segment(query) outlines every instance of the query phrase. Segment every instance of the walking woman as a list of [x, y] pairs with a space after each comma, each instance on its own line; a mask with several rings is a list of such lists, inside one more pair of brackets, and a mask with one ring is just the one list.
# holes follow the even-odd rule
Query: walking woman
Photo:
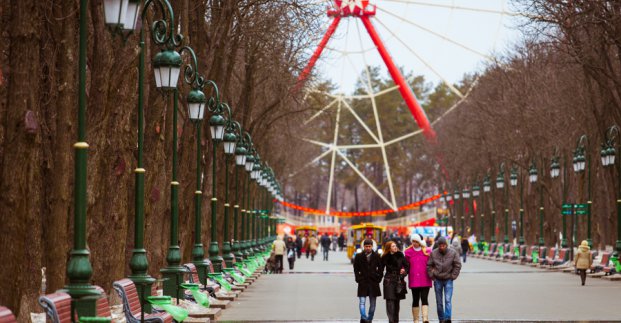
[[399, 251], [396, 243], [392, 241], [389, 241], [384, 244], [380, 265], [380, 272], [384, 273], [383, 286], [383, 291], [389, 323], [398, 323], [399, 321], [400, 300], [404, 299], [407, 292], [407, 288], [404, 279], [409, 271], [409, 265], [403, 253]]
[[585, 240], [581, 242], [581, 243], [575, 256], [574, 263], [575, 267], [579, 272], [581, 280], [582, 286], [586, 285], [585, 284], [586, 276], [586, 271], [591, 267], [592, 263], [592, 257], [590, 252], [590, 248], [587, 241]]
[[[430, 289], [432, 285], [432, 281], [427, 272], [427, 264], [431, 252], [432, 251], [426, 248], [426, 244], [418, 234], [414, 234], [411, 246], [405, 250], [404, 254], [409, 266], [409, 271], [408, 275], [409, 287], [411, 289], [413, 297], [412, 310], [412, 314], [414, 319], [414, 323], [419, 323], [419, 315], [422, 309], [422, 319], [423, 323], [429, 323], [428, 314], [428, 297]], [[422, 308], [419, 308], [419, 300], [422, 304]]]

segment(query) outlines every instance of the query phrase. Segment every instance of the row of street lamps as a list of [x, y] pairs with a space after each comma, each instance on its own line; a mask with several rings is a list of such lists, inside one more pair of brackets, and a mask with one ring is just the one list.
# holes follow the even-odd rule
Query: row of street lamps
[[[592, 247], [591, 198], [591, 158], [587, 148], [589, 143], [587, 135], [583, 135], [577, 141], [573, 154], [572, 164], [574, 173], [580, 175], [586, 172], [587, 182], [587, 200], [585, 204], [572, 204], [573, 213], [577, 207], [585, 206], [587, 219], [587, 241]], [[457, 219], [461, 218], [461, 231], [464, 236], [466, 232], [464, 227], [465, 209], [470, 197], [470, 191], [466, 186], [461, 192], [457, 187], [453, 193], [447, 192], [443, 194], [442, 200], [448, 203], [454, 200], [455, 201], [449, 209], [453, 219], [453, 227], [457, 229]], [[536, 159], [533, 159], [528, 170], [528, 179], [531, 185], [537, 185], [539, 192], [539, 235], [538, 244], [542, 247], [545, 243], [543, 230], [545, 218], [542, 177], [539, 169], [544, 168], [542, 160], [538, 169]], [[619, 126], [615, 125], [607, 129], [605, 136], [605, 141], [600, 152], [601, 162], [605, 168], [612, 168], [615, 164], [618, 145], [616, 142], [621, 132]], [[566, 159], [563, 155], [563, 168], [560, 163], [561, 156], [557, 149], [552, 158], [549, 171], [550, 178], [555, 179], [561, 176], [561, 168], [563, 177], [562, 184], [562, 201], [564, 206], [568, 205], [567, 196], [568, 171]], [[520, 183], [519, 232], [518, 244], [523, 245], [525, 241], [523, 227], [524, 216], [523, 197], [523, 184], [521, 184], [522, 172], [514, 165], [510, 169], [509, 182], [511, 187], [516, 188]], [[501, 163], [495, 184], [498, 190], [503, 190], [504, 200], [504, 242], [509, 243], [509, 222], [508, 191], [505, 185], [505, 164]], [[621, 254], [621, 163], [617, 162], [618, 168], [618, 187], [616, 203], [617, 209], [617, 233], [616, 250]], [[486, 175], [483, 181], [483, 194], [480, 231], [480, 242], [485, 242], [484, 228], [485, 200], [485, 194], [491, 191], [490, 175]], [[490, 230], [492, 243], [496, 243], [496, 215], [495, 194], [492, 194], [492, 204]], [[474, 228], [474, 220], [476, 216], [476, 200], [480, 193], [480, 188], [476, 182], [472, 187], [473, 200], [470, 228]], [[566, 216], [562, 216], [563, 224], [561, 246], [568, 247]], [[572, 232], [572, 241], [575, 240], [575, 220]], [[448, 226], [448, 220], [444, 219], [443, 223]], [[461, 206], [457, 205], [460, 198], [462, 202]]]
[[[177, 151], [178, 80], [183, 67], [183, 81], [192, 87], [186, 98], [189, 118], [195, 126], [197, 146], [197, 157], [196, 190], [194, 195], [195, 213], [195, 231], [192, 258], [199, 270], [200, 279], [205, 279], [209, 263], [205, 261], [201, 232], [202, 173], [201, 168], [201, 127], [206, 108], [212, 115], [209, 120], [210, 132], [213, 141], [211, 219], [211, 229], [209, 255], [215, 271], [220, 272], [223, 259], [229, 268], [233, 266], [233, 261], [249, 258], [264, 250], [275, 234], [276, 219], [269, 217], [272, 206], [270, 196], [282, 199], [280, 186], [276, 180], [272, 169], [262, 162], [249, 134], [233, 119], [230, 107], [221, 101], [217, 85], [199, 74], [196, 55], [190, 46], [182, 46], [183, 35], [175, 33], [176, 27], [173, 9], [168, 0], [146, 0], [141, 7], [141, 0], [104, 0], [105, 21], [112, 31], [126, 36], [137, 29], [139, 17], [143, 22], [140, 26], [140, 45], [138, 101], [138, 147], [137, 166], [135, 170], [135, 219], [134, 246], [130, 262], [131, 274], [129, 278], [138, 286], [140, 296], [143, 300], [148, 296], [155, 279], [148, 274], [148, 264], [144, 241], [144, 186], [145, 170], [143, 166], [144, 122], [145, 21], [147, 10], [151, 8], [160, 13], [162, 18], [153, 22], [150, 29], [153, 42], [163, 48], [152, 60], [156, 86], [168, 99], [172, 93], [173, 105], [173, 123], [170, 243], [167, 254], [167, 267], [160, 270], [164, 279], [164, 295], [179, 297], [180, 291], [178, 286], [185, 271], [181, 264], [181, 256], [178, 241], [178, 210]], [[90, 283], [92, 269], [86, 244], [86, 180], [87, 176], [86, 109], [86, 84], [87, 0], [80, 0], [78, 141], [75, 145], [75, 193], [74, 246], [71, 252], [67, 272], [69, 282], [65, 289], [72, 297], [79, 316], [96, 316], [95, 303], [100, 294]], [[224, 143], [226, 159], [226, 191], [224, 207], [224, 231], [222, 257], [217, 240], [217, 217], [216, 180], [217, 147], [220, 142]], [[235, 196], [233, 235], [229, 236], [228, 166], [231, 155], [235, 157]], [[246, 200], [240, 203], [238, 193], [238, 168], [245, 169], [249, 174], [245, 184]], [[255, 200], [250, 198], [250, 184], [254, 179], [259, 186], [261, 210], [256, 208]], [[208, 99], [203, 91], [206, 86], [211, 86], [214, 95]], [[189, 57], [190, 63], [184, 65], [184, 57]], [[240, 204], [244, 207], [239, 213]]]

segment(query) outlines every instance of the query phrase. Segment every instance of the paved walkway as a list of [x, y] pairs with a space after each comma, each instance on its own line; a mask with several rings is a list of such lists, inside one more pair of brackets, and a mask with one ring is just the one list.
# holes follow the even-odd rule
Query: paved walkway
[[[476, 259], [468, 259], [455, 286], [453, 301], [453, 317], [455, 322], [464, 320], [471, 321], [621, 321], [621, 283], [605, 281], [598, 279], [587, 279], [587, 286], [580, 286], [579, 277], [571, 274], [552, 272], [529, 267]], [[295, 270], [289, 271], [285, 263], [285, 273], [280, 275], [264, 275], [252, 286], [221, 316], [219, 321], [231, 322], [320, 321], [359, 322], [356, 288], [351, 266], [345, 252], [332, 252], [328, 262], [322, 261], [320, 255], [312, 262], [304, 257], [295, 262]], [[411, 294], [401, 301], [401, 322], [411, 322]], [[385, 302], [378, 298], [374, 322], [386, 322]], [[435, 299], [432, 288], [430, 295], [430, 319], [437, 321], [435, 310]]]

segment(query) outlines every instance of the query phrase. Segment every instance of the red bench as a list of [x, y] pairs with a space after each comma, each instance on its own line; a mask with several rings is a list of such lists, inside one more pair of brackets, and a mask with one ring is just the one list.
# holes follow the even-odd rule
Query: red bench
[[71, 296], [66, 293], [57, 292], [39, 297], [39, 303], [43, 308], [49, 317], [52, 323], [68, 323], [72, 322], [71, 315], [72, 308], [71, 307]]
[[0, 323], [17, 323], [16, 319], [11, 310], [6, 307], [2, 306], [0, 306]]
[[[137, 323], [141, 321], [141, 313], [142, 307], [138, 293], [135, 284], [129, 279], [123, 279], [113, 283], [113, 287], [117, 292], [123, 301], [123, 306], [127, 322], [132, 323]], [[165, 312], [159, 312], [157, 313], [144, 313], [144, 322], [173, 323], [173, 317], [169, 314]]]
[[546, 257], [542, 257], [541, 265], [547, 265], [551, 264], [554, 260], [556, 255], [557, 248], [551, 248], [547, 251], [547, 255], [544, 256]]
[[591, 273], [595, 273], [604, 270], [605, 267], [608, 267], [608, 264], [610, 260], [611, 253], [603, 253], [602, 257], [598, 264], [593, 264], [590, 268]]
[[567, 263], [569, 260], [569, 249], [565, 248], [561, 248], [558, 253], [554, 259], [549, 265], [552, 266], [558, 266]]

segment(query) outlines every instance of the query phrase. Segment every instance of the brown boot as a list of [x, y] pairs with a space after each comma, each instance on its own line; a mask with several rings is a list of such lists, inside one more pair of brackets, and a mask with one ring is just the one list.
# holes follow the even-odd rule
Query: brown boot
[[429, 323], [428, 315], [428, 311], [429, 307], [428, 305], [423, 305], [422, 308], [422, 317], [423, 323]]
[[413, 322], [415, 323], [419, 323], [419, 307], [414, 307], [412, 308]]

